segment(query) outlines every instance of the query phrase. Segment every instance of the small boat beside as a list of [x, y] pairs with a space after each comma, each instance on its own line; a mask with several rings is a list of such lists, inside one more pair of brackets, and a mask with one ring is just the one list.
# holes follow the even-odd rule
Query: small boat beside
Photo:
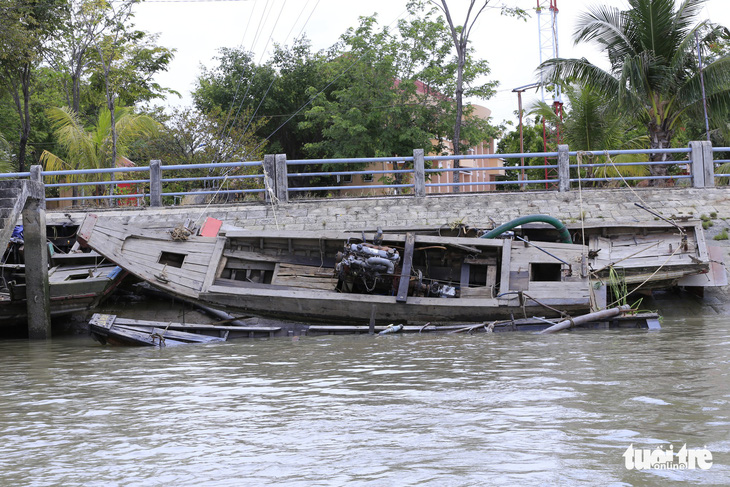
[[[69, 263], [49, 268], [50, 313], [52, 317], [70, 314], [95, 308], [112, 293], [127, 273], [120, 267], [114, 264], [73, 264]], [[2, 279], [0, 283], [0, 324], [9, 325], [22, 323], [26, 320], [27, 310], [24, 266], [20, 264], [5, 264], [0, 267]]]
[[422, 325], [372, 325], [310, 324], [286, 321], [276, 321], [274, 326], [260, 324], [254, 318], [249, 323], [234, 325], [228, 321], [205, 324], [165, 322], [133, 319], [107, 314], [94, 314], [88, 325], [93, 338], [104, 345], [149, 346], [161, 347], [187, 344], [219, 342], [245, 338], [298, 337], [307, 336], [368, 334], [381, 336], [385, 335], [437, 333], [446, 334], [464, 333], [468, 334], [510, 332], [518, 331], [547, 333], [572, 328], [588, 330], [627, 329], [634, 328], [654, 330], [660, 330], [659, 314], [648, 312], [632, 313], [624, 306], [579, 316], [570, 319], [531, 317], [471, 324], [452, 324], [436, 325], [429, 323]]
[[189, 344], [196, 344], [220, 342], [226, 341], [226, 337], [219, 337], [177, 330], [175, 325], [156, 322], [141, 322], [137, 320], [127, 320], [114, 315], [94, 314], [89, 322], [91, 334], [96, 340], [105, 345], [150, 346], [161, 348]]

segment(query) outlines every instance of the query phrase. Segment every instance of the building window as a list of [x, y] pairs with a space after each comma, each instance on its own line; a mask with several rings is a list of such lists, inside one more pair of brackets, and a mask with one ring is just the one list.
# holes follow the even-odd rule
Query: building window
[[350, 174], [346, 174], [348, 175], [342, 175], [341, 178], [342, 182], [347, 183], [351, 183], [352, 181], [352, 175]]
[[373, 179], [373, 174], [363, 174], [362, 178], [364, 182], [372, 182], [374, 178]]

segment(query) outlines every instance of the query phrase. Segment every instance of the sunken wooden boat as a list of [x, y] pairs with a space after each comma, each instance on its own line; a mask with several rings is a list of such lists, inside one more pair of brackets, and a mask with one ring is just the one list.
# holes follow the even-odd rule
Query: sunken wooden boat
[[182, 228], [163, 228], [128, 222], [123, 219], [89, 214], [79, 230], [79, 241], [143, 280], [168, 293], [215, 308], [267, 317], [329, 324], [450, 323], [470, 323], [529, 316], [558, 316], [564, 313], [588, 312], [591, 308], [591, 287], [585, 258], [588, 249], [581, 245], [547, 242], [540, 242], [539, 246], [511, 239], [483, 239], [419, 235], [410, 232], [379, 235], [375, 233], [224, 230], [209, 236], [201, 236]]
[[104, 345], [140, 346], [165, 347], [176, 346], [188, 344], [196, 344], [220, 342], [226, 341], [226, 337], [221, 337], [170, 329], [170, 324], [151, 322], [141, 322], [134, 320], [118, 319], [116, 315], [94, 314], [89, 323], [92, 337]]
[[[114, 264], [73, 264], [70, 263], [49, 268], [49, 281], [50, 313], [52, 317], [70, 314], [95, 308], [112, 293], [127, 273], [120, 267]], [[27, 319], [27, 307], [24, 268], [22, 264], [5, 264], [0, 267], [3, 288], [0, 292], [0, 324], [7, 325], [22, 323]]]

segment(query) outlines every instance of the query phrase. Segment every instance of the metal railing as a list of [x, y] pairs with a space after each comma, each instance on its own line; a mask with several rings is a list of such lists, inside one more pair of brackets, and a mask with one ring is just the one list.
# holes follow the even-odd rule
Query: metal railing
[[[570, 151], [567, 145], [561, 145], [556, 152], [447, 156], [425, 156], [423, 149], [415, 149], [412, 156], [393, 157], [289, 160], [282, 154], [265, 156], [263, 161], [232, 162], [215, 164], [162, 165], [159, 161], [151, 161], [150, 166], [39, 172], [47, 190], [47, 201], [72, 201], [77, 205], [113, 200], [122, 205], [151, 205], [201, 203], [194, 198], [203, 195], [205, 202], [253, 197], [260, 200], [285, 202], [294, 197], [343, 195], [347, 196], [396, 194], [423, 197], [429, 194], [460, 191], [471, 192], [518, 189], [557, 191], [565, 192], [577, 187], [615, 187], [616, 183], [648, 185], [655, 181], [670, 181], [698, 188], [713, 187], [718, 178], [730, 178], [730, 174], [716, 174], [715, 167], [730, 160], [712, 159], [716, 153], [730, 153], [729, 147], [713, 148], [708, 141], [691, 142], [688, 148], [592, 151]], [[0, 174], [0, 178], [28, 178], [31, 172]], [[642, 167], [643, 174], [631, 174], [630, 167]], [[666, 168], [647, 175], [647, 169], [653, 167]], [[626, 156], [647, 160], [623, 161]], [[660, 157], [666, 160], [651, 162], [647, 159]], [[538, 165], [528, 164], [525, 160], [540, 161]]]

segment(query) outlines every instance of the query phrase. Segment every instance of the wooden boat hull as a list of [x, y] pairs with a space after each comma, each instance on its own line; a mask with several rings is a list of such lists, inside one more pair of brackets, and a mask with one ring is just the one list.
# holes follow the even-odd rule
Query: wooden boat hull
[[[499, 240], [395, 234], [384, 236], [381, 249], [403, 252], [403, 258], [390, 273], [384, 271], [371, 283], [360, 283], [360, 274], [349, 282], [337, 275], [336, 254], [362, 240], [362, 234], [343, 232], [252, 232], [236, 229], [217, 237], [188, 236], [177, 240], [170, 233], [107, 217], [89, 215], [79, 230], [79, 239], [94, 250], [161, 290], [191, 301], [235, 312], [282, 319], [326, 323], [427, 323], [473, 322], [539, 314], [545, 316], [588, 311], [591, 305], [591, 291], [586, 267], [580, 256], [586, 249], [578, 245], [541, 242], [539, 248], [509, 239]], [[362, 291], [370, 285], [380, 288], [374, 292]], [[369, 242], [375, 239], [375, 234], [364, 235]]]

